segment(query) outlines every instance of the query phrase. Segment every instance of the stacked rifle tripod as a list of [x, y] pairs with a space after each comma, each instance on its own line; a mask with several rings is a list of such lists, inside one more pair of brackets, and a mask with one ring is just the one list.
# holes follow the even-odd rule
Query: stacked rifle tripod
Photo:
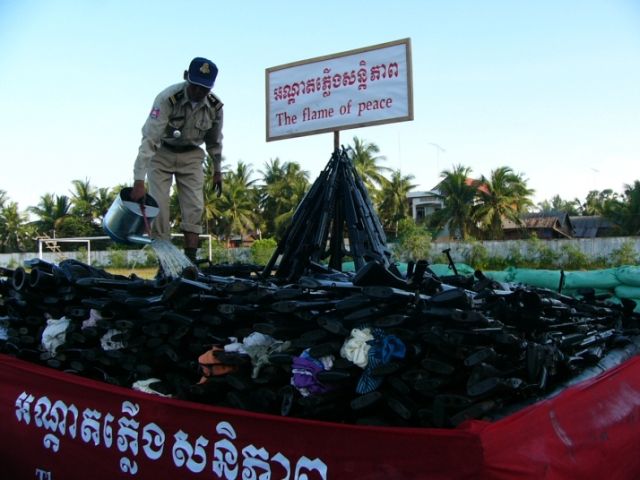
[[349, 157], [346, 148], [334, 152], [329, 162], [298, 206], [291, 223], [273, 255], [263, 271], [263, 276], [268, 278], [272, 273], [278, 278], [293, 282], [306, 272], [321, 263], [327, 263], [330, 269], [341, 271], [344, 257], [352, 257], [357, 272], [368, 262], [374, 261], [395, 274], [400, 274], [391, 260], [391, 254], [386, 245], [386, 237], [365, 187]]

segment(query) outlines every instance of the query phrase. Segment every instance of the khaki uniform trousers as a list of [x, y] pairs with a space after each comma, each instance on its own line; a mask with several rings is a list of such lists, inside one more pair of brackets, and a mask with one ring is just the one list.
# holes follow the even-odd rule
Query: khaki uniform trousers
[[152, 224], [152, 238], [171, 240], [170, 221], [170, 196], [173, 177], [175, 177], [182, 220], [180, 226], [181, 231], [185, 232], [202, 233], [202, 218], [204, 206], [203, 196], [204, 176], [203, 168], [204, 154], [203, 150], [199, 148], [187, 152], [175, 153], [162, 146], [160, 146], [151, 160], [147, 176], [149, 184], [149, 193], [159, 204], [159, 213]]

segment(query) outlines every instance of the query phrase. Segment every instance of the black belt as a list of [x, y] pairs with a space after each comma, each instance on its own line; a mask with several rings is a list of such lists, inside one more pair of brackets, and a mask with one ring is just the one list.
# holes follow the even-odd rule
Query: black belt
[[183, 153], [193, 151], [197, 149], [199, 149], [199, 147], [194, 145], [172, 145], [164, 141], [162, 141], [162, 146], [168, 150], [174, 153]]

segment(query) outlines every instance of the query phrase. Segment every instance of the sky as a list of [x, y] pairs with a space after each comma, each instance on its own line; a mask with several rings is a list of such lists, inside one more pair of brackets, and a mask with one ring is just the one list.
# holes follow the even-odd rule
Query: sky
[[140, 143], [142, 126], [158, 92], [180, 80], [192, 57], [202, 56], [215, 61], [220, 71], [213, 90], [224, 102], [224, 159], [231, 169], [240, 160], [251, 165], [257, 178], [269, 160], [298, 161], [313, 181], [329, 160], [334, 145], [331, 133], [267, 142], [265, 128], [265, 68], [410, 37], [413, 69], [414, 120], [341, 131], [341, 144], [353, 144], [353, 136], [379, 146], [383, 166], [414, 176], [415, 190], [429, 190], [439, 182], [441, 172], [460, 164], [471, 168], [473, 177], [488, 176], [498, 167], [508, 166], [527, 179], [536, 203], [560, 194], [564, 200], [583, 199], [591, 189], [621, 191], [640, 177], [640, 0], [414, 0], [324, 0], [320, 2], [267, 1], [61, 0], [0, 0], [0, 189], [23, 210], [38, 203], [43, 194], [69, 195], [73, 179], [88, 180], [98, 188], [132, 182], [133, 165]]

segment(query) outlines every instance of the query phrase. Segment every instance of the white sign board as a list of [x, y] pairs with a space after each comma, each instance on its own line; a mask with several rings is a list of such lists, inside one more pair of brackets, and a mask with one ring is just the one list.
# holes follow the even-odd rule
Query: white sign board
[[270, 141], [331, 131], [402, 121], [413, 120], [413, 107], [410, 38], [397, 41], [274, 67], [266, 69], [266, 140]]

